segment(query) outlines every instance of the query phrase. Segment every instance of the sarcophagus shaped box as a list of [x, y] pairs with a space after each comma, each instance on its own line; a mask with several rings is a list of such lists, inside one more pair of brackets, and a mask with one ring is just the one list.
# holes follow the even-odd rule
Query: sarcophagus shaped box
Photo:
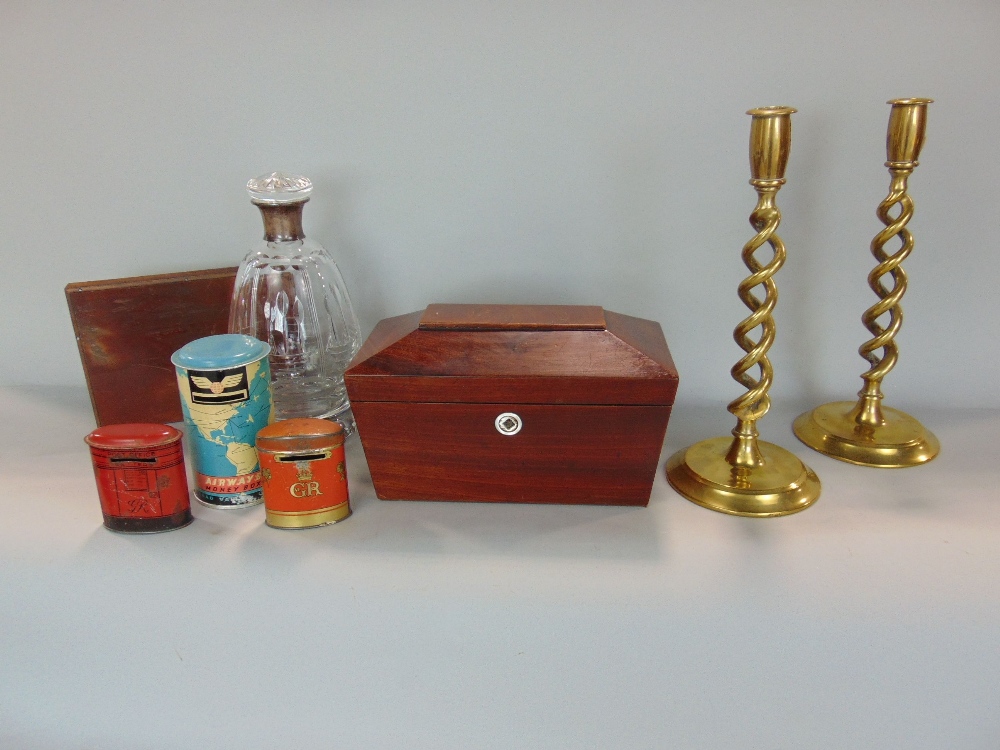
[[636, 505], [647, 505], [679, 379], [659, 323], [586, 306], [430, 305], [425, 311], [386, 319], [378, 324], [348, 369], [345, 381], [377, 495], [385, 499]]

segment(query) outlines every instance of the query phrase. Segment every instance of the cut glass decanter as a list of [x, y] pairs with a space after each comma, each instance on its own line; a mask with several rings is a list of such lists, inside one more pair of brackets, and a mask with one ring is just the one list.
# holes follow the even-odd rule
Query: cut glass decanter
[[302, 212], [313, 188], [309, 178], [276, 172], [251, 179], [246, 186], [252, 202], [261, 210], [265, 230], [264, 239], [245, 257], [238, 271], [230, 313], [229, 331], [257, 337], [271, 345], [272, 392], [277, 418], [313, 417], [334, 419], [342, 423], [348, 435], [356, 428], [344, 384], [344, 371], [361, 346], [361, 331], [337, 264], [321, 245], [305, 237], [302, 228]]

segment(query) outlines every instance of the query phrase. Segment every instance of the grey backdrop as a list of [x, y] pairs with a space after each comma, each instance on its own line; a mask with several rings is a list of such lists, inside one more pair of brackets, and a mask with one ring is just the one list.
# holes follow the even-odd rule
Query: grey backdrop
[[874, 264], [867, 246], [879, 226], [873, 211], [888, 189], [884, 149], [888, 97], [933, 96], [923, 160], [910, 183], [917, 208], [899, 365], [887, 381], [889, 404], [1000, 405], [988, 368], [997, 359], [996, 180], [1000, 5], [992, 1], [932, 2], [533, 2], [336, 2], [4, 3], [0, 8], [0, 158], [5, 177], [0, 213], [5, 331], [0, 383], [84, 383], [62, 291], [66, 282], [235, 265], [262, 230], [242, 186], [253, 175], [276, 169], [305, 173], [316, 182], [305, 230], [335, 253], [367, 334], [379, 318], [422, 308], [431, 301], [589, 303], [661, 321], [681, 373], [680, 401], [727, 401], [740, 391], [727, 374], [739, 354], [731, 329], [747, 313], [735, 295], [755, 195], [747, 183], [748, 108], [772, 103], [797, 106], [788, 183], [779, 195], [789, 259], [780, 275], [774, 398], [849, 398], [860, 386], [861, 311], [875, 300], [864, 279]]

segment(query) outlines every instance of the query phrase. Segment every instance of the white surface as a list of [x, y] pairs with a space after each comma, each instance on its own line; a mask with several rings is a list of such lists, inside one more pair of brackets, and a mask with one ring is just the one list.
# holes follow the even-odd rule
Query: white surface
[[[263, 510], [219, 511], [197, 506], [194, 525], [157, 536], [124, 536], [103, 530], [84, 436], [93, 426], [83, 389], [0, 390], [0, 747], [13, 750], [256, 748], [735, 748], [996, 748], [1000, 743], [1000, 509], [995, 445], [1000, 412], [918, 411], [940, 438], [945, 452], [928, 467], [891, 471], [867, 470], [826, 459], [797, 444], [787, 427], [797, 410], [776, 407], [761, 424], [764, 436], [796, 451], [820, 474], [824, 493], [816, 505], [797, 516], [767, 520], [733, 518], [699, 508], [675, 495], [659, 473], [648, 509], [382, 502], [375, 498], [358, 445], [348, 453], [354, 515], [339, 526], [287, 533], [263, 526]], [[732, 427], [723, 408], [676, 410], [664, 454]]]
[[739, 259], [755, 197], [749, 185], [747, 108], [769, 104], [797, 106], [787, 184], [778, 197], [789, 258], [780, 275], [774, 397], [815, 402], [848, 398], [859, 386], [862, 311], [876, 300], [865, 282], [874, 263], [867, 246], [881, 227], [873, 212], [888, 190], [884, 145], [889, 97], [932, 96], [926, 146], [910, 187], [916, 206], [899, 365], [887, 383], [892, 402], [1000, 408], [1000, 393], [986, 376], [1000, 356], [1000, 266], [996, 262], [1000, 125], [995, 78], [1000, 66], [1000, 4], [992, 0], [830, 0], [747, 2], [736, 0], [457, 1], [389, 2], [222, 0], [0, 2], [0, 156], [6, 192], [0, 203], [0, 252], [5, 320], [0, 384], [84, 384], [62, 291], [67, 282], [235, 265], [263, 232], [243, 188], [248, 178], [279, 168], [308, 175], [317, 185], [305, 217], [307, 233], [334, 252], [352, 292], [365, 334], [383, 317], [419, 310], [431, 302], [589, 303], [662, 322], [682, 376], [681, 404], [734, 397], [728, 370], [742, 353], [731, 339], [732, 327], [747, 314], [735, 291], [746, 272]]

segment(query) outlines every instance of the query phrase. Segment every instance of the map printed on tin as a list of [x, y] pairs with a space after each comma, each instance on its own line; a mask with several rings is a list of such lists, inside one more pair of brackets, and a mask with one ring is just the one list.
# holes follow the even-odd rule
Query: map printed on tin
[[219, 477], [249, 474], [258, 470], [258, 460], [254, 444], [257, 431], [272, 421], [273, 405], [270, 398], [268, 369], [258, 361], [246, 366], [245, 399], [228, 403], [206, 403], [204, 398], [193, 397], [189, 377], [177, 376], [183, 409], [187, 421], [195, 426], [201, 439], [196, 447], [198, 454], [198, 471], [203, 474]]

